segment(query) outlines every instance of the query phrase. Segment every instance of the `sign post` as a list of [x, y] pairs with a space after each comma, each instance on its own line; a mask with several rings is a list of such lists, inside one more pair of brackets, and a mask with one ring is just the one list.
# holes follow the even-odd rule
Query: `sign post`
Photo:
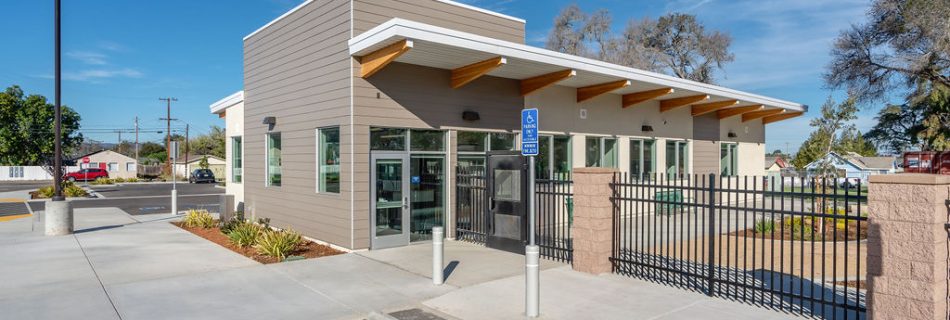
[[83, 157], [82, 159], [82, 163], [87, 165], [86, 166], [85, 170], [83, 170], [84, 176], [84, 181], [86, 186], [88, 186], [88, 165], [90, 162], [90, 158], [88, 157]]
[[174, 217], [178, 214], [177, 195], [177, 180], [176, 171], [174, 166], [178, 156], [179, 146], [177, 141], [170, 141], [169, 146], [169, 154], [171, 162], [170, 167], [171, 178], [173, 182], [172, 184], [171, 197], [171, 213]]
[[540, 289], [539, 278], [540, 251], [535, 239], [536, 227], [535, 196], [535, 158], [539, 152], [538, 131], [539, 127], [538, 108], [522, 109], [521, 118], [522, 155], [528, 157], [528, 188], [527, 205], [529, 242], [525, 249], [526, 263], [526, 290], [525, 313], [527, 317], [534, 318], [539, 316], [539, 293]]

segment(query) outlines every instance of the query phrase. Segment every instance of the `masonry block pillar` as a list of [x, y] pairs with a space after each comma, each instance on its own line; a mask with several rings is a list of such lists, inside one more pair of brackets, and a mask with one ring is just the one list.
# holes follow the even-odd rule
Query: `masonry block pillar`
[[867, 271], [868, 313], [869, 319], [948, 319], [947, 289], [948, 269], [948, 235], [944, 226], [948, 221], [948, 209], [944, 201], [950, 198], [950, 176], [918, 174], [871, 175], [868, 196], [868, 238]]
[[613, 206], [610, 198], [612, 194], [611, 183], [617, 170], [612, 168], [575, 168], [573, 172], [574, 185], [573, 190], [574, 216], [571, 234], [573, 238], [573, 270], [593, 274], [607, 273], [612, 271], [610, 259], [612, 252], [612, 240], [613, 236], [612, 223]]

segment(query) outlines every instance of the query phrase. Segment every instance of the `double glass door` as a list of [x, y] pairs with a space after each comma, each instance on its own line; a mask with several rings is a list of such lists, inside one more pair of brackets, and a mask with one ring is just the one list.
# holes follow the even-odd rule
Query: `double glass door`
[[443, 155], [375, 154], [371, 155], [372, 171], [371, 209], [372, 215], [372, 248], [377, 249], [407, 245], [411, 242], [431, 240], [431, 229], [435, 226], [443, 226], [445, 202], [445, 159]]

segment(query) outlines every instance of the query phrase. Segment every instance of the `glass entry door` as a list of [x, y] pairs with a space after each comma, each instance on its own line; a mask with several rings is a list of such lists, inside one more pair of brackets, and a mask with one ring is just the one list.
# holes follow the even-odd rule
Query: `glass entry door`
[[408, 245], [410, 232], [409, 203], [409, 161], [407, 155], [373, 154], [371, 158], [372, 168], [372, 197], [371, 204], [373, 237], [371, 245], [373, 249], [377, 249]]
[[410, 182], [411, 186], [410, 197], [411, 226], [410, 231], [410, 238], [411, 242], [431, 240], [431, 231], [434, 226], [443, 226], [445, 210], [445, 163], [443, 155], [410, 155]]

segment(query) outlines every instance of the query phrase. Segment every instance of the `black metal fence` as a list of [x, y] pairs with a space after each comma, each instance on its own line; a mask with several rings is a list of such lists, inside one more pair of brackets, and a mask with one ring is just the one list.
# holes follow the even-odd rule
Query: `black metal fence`
[[571, 234], [571, 226], [573, 222], [573, 182], [568, 177], [564, 179], [535, 179], [535, 188], [537, 215], [537, 231], [536, 240], [539, 247], [541, 256], [547, 257], [554, 260], [568, 263], [573, 261], [573, 244]]
[[864, 319], [866, 315], [864, 280], [866, 266], [861, 265], [866, 256], [866, 189], [860, 182], [852, 180], [763, 177], [726, 177], [711, 175], [695, 175], [672, 177], [661, 175], [644, 180], [618, 173], [612, 182], [614, 211], [613, 220], [614, 235], [612, 260], [615, 273], [627, 275], [808, 317], [831, 319]]
[[[536, 240], [541, 249], [541, 256], [554, 260], [564, 262], [571, 262], [573, 249], [570, 229], [573, 217], [572, 181], [566, 176], [559, 179], [536, 179], [535, 183], [537, 216]], [[486, 170], [478, 167], [469, 168], [458, 167], [456, 177], [456, 239], [478, 243], [486, 243], [489, 226], [488, 216], [489, 200]]]
[[481, 167], [468, 168], [459, 166], [457, 170], [456, 179], [456, 239], [478, 243], [485, 243], [488, 229], [486, 218], [486, 213], [488, 200], [485, 169]]

